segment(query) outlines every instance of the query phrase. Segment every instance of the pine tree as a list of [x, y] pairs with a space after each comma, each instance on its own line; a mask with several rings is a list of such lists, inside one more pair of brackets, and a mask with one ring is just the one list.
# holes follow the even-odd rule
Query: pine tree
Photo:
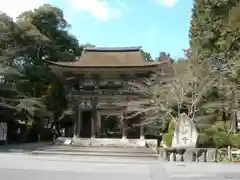
[[239, 4], [240, 0], [195, 0], [194, 5], [192, 11], [192, 17], [190, 29], [190, 45], [192, 50], [197, 53], [198, 57], [206, 59], [206, 58], [217, 59], [222, 58], [226, 59], [227, 52], [222, 48], [227, 42], [225, 35], [223, 32], [229, 20], [231, 10]]

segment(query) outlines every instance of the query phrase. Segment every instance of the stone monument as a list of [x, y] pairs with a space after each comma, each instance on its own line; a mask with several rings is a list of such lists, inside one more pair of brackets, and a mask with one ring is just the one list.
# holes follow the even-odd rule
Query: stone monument
[[199, 135], [196, 128], [196, 124], [184, 113], [180, 115], [179, 118], [178, 122], [176, 123], [173, 137], [172, 142], [172, 148], [195, 148], [197, 143], [197, 140]]

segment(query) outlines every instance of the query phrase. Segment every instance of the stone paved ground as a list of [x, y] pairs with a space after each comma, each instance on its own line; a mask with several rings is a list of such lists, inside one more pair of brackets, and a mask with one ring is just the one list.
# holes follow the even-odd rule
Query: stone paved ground
[[39, 148], [43, 148], [51, 146], [54, 143], [50, 142], [42, 142], [36, 143], [37, 142], [33, 143], [30, 143], [16, 144], [0, 145], [0, 153], [7, 152], [30, 152]]
[[118, 158], [102, 157], [87, 157], [63, 156], [44, 156], [40, 155], [36, 156], [22, 153], [0, 153], [0, 180], [75, 180], [126, 180], [130, 179], [137, 180], [208, 180], [240, 180], [240, 164], [226, 164], [204, 163], [168, 163], [155, 160]]

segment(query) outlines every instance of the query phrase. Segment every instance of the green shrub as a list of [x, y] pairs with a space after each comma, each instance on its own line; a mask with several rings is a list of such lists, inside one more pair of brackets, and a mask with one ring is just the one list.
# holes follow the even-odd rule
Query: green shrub
[[231, 146], [236, 148], [240, 148], [240, 133], [235, 133], [237, 134], [231, 134], [230, 136], [230, 140]]
[[225, 122], [218, 121], [217, 120], [214, 124], [210, 125], [209, 126], [204, 128], [203, 131], [204, 132], [210, 134], [214, 134], [216, 132], [223, 132], [221, 131], [225, 132], [227, 128], [226, 127]]
[[209, 126], [202, 129], [201, 128], [201, 132], [199, 135], [198, 142], [198, 146], [203, 147], [213, 147], [217, 148], [226, 147], [230, 144], [230, 139], [227, 132], [226, 131], [226, 126], [225, 122], [221, 121], [216, 121], [213, 125], [209, 125]]
[[168, 132], [170, 133], [165, 133], [163, 137], [163, 142], [166, 146], [170, 148], [172, 144], [173, 134], [173, 132]]
[[218, 148], [227, 147], [229, 144], [230, 146], [230, 140], [229, 136], [227, 132], [225, 132], [221, 131], [223, 132], [218, 132], [214, 133], [213, 138], [212, 137], [213, 141], [214, 147]]
[[175, 123], [176, 124], [174, 120], [171, 120], [169, 123], [168, 128], [168, 132], [174, 132], [175, 127]]
[[218, 132], [221, 131], [226, 131], [227, 128], [225, 122], [223, 121], [217, 121], [213, 124], [212, 128], [216, 131]]
[[173, 120], [172, 119], [169, 123], [168, 128], [168, 132], [164, 134], [163, 138], [163, 142], [166, 146], [170, 148], [172, 144], [172, 142], [175, 126], [175, 121]]
[[208, 127], [204, 129], [203, 132], [205, 134], [210, 138], [214, 137], [213, 136], [217, 131], [212, 127]]
[[211, 139], [211, 137], [210, 137], [205, 133], [200, 133], [198, 138], [197, 145], [197, 146], [202, 148], [205, 147], [211, 147], [211, 146], [213, 143]]

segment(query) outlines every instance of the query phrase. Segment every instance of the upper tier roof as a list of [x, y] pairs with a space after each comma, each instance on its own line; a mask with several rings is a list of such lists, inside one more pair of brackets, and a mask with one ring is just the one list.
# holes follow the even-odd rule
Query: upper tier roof
[[125, 67], [138, 67], [151, 66], [155, 66], [160, 63], [158, 62], [149, 62], [144, 59], [144, 57], [141, 52], [141, 47], [116, 47], [112, 48], [106, 47], [98, 47], [94, 48], [86, 48], [84, 49], [80, 58], [73, 62], [49, 62], [50, 64], [59, 66], [64, 67], [85, 68], [89, 68], [93, 67], [95, 68], [100, 67], [98, 68]]

